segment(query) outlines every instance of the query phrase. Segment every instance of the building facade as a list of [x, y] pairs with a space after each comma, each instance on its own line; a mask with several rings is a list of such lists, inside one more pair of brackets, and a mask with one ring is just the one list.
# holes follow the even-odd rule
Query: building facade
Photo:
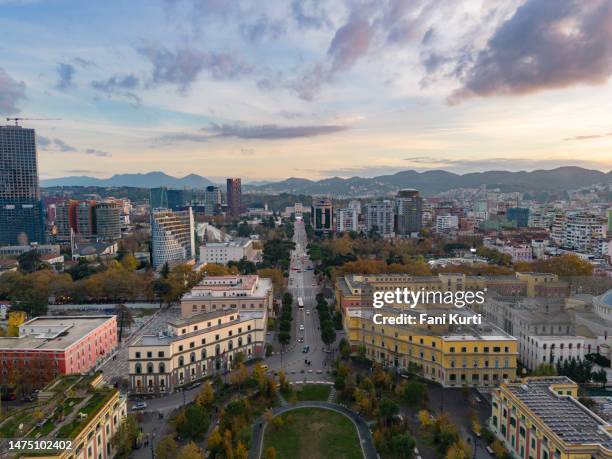
[[493, 392], [492, 403], [492, 414], [489, 427], [496, 436], [502, 441], [514, 459], [606, 459], [612, 457], [612, 426], [587, 408], [578, 401], [578, 386], [568, 377], [556, 377], [528, 378], [519, 382], [506, 382]]
[[396, 220], [395, 231], [397, 235], [404, 236], [414, 236], [418, 234], [422, 227], [422, 213], [423, 201], [416, 189], [403, 189], [398, 192], [395, 198], [395, 214]]
[[219, 214], [221, 210], [222, 202], [222, 195], [221, 190], [218, 186], [206, 186], [204, 197], [205, 215], [210, 216]]
[[44, 374], [49, 380], [41, 380], [39, 384], [44, 384], [58, 374], [83, 374], [93, 369], [113, 352], [117, 345], [117, 329], [116, 316], [67, 316], [49, 317], [41, 316], [19, 325], [19, 337], [0, 337], [0, 370], [5, 378], [10, 379], [12, 373], [27, 371], [28, 367], [34, 362], [45, 369]]
[[185, 211], [155, 210], [151, 212], [151, 234], [152, 256], [152, 264], [155, 269], [159, 269], [166, 263], [173, 265], [189, 262], [195, 260], [195, 243], [194, 220], [193, 214], [191, 208]]
[[241, 178], [228, 178], [226, 181], [226, 194], [228, 213], [232, 216], [239, 216], [242, 212], [242, 203]]
[[365, 223], [367, 232], [377, 234], [383, 237], [392, 237], [395, 235], [394, 230], [394, 205], [392, 201], [388, 200], [381, 201], [365, 204]]
[[207, 242], [200, 246], [199, 253], [199, 261], [202, 263], [209, 263], [226, 264], [231, 261], [237, 262], [243, 259], [253, 262], [256, 261], [259, 251], [254, 248], [253, 241], [249, 238], [239, 238], [225, 242]]
[[40, 195], [37, 152], [34, 129], [30, 129], [9, 125], [0, 127], [0, 245], [22, 245], [35, 242], [40, 243], [45, 243], [44, 211]]
[[333, 211], [331, 199], [320, 199], [313, 201], [311, 212], [311, 223], [315, 233], [326, 234], [333, 231]]
[[335, 233], [341, 233], [353, 231], [357, 232], [359, 230], [358, 221], [358, 213], [357, 209], [348, 207], [350, 208], [344, 208], [336, 209], [335, 216]]

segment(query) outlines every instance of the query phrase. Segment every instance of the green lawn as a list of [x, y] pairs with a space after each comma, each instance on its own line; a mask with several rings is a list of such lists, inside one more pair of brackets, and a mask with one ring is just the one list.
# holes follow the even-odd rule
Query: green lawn
[[308, 384], [304, 385], [295, 387], [297, 397], [299, 401], [327, 401], [329, 394], [331, 390], [331, 386], [322, 384]]
[[276, 450], [276, 458], [281, 459], [362, 459], [363, 457], [355, 426], [349, 419], [337, 412], [318, 408], [301, 408], [282, 414], [283, 426], [278, 430], [271, 424], [267, 425], [264, 441], [264, 450], [272, 445]]

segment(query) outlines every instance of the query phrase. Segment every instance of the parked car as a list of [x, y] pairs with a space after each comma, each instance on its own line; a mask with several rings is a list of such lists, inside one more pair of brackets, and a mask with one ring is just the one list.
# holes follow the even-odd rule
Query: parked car
[[302, 324], [300, 324], [299, 329], [300, 331], [304, 331], [304, 325]]

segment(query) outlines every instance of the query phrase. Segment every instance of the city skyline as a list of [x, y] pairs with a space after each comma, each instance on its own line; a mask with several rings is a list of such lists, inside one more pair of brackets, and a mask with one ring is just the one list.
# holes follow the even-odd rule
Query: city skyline
[[226, 176], [227, 172], [252, 180], [278, 179], [293, 176], [317, 179], [333, 176], [374, 176], [405, 170], [443, 169], [460, 173], [495, 169], [528, 170], [574, 165], [605, 171], [611, 170], [612, 129], [605, 101], [612, 96], [608, 78], [612, 70], [611, 29], [612, 6], [605, 0], [583, 3], [574, 1], [464, 2], [374, 2], [237, 2], [230, 5], [217, 0], [85, 4], [66, 0], [49, 2], [0, 0], [0, 25], [5, 32], [0, 69], [0, 115], [62, 119], [55, 121], [25, 121], [23, 126], [37, 128], [41, 179], [74, 175], [109, 176], [116, 173], [161, 170], [178, 177], [193, 173], [213, 178]]

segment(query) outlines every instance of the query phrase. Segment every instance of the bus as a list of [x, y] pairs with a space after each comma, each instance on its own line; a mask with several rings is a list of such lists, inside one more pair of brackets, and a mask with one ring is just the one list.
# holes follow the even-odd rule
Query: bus
[[299, 310], [304, 308], [304, 305], [302, 297], [298, 297], [297, 301], [298, 305]]

